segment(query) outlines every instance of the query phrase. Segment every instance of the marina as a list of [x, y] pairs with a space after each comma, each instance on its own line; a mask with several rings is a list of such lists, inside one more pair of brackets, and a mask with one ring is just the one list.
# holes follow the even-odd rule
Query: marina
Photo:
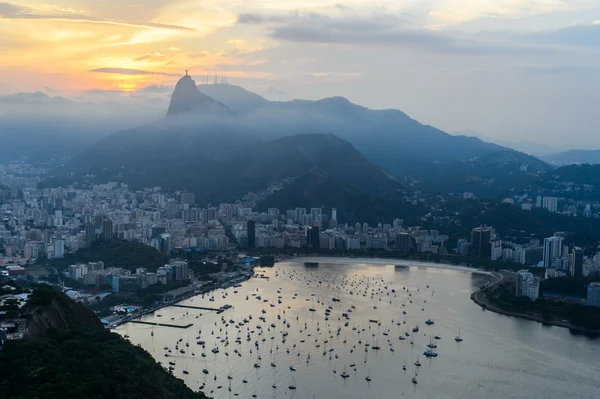
[[[184, 330], [137, 324], [123, 324], [115, 330], [144, 348], [194, 390], [201, 390], [213, 398], [251, 397], [264, 398], [395, 398], [400, 397], [431, 398], [447, 396], [469, 398], [529, 398], [527, 387], [533, 384], [546, 398], [562, 397], [595, 398], [600, 364], [595, 355], [600, 348], [600, 343], [585, 337], [572, 335], [566, 330], [483, 311], [468, 296], [490, 280], [489, 274], [441, 265], [408, 264], [395, 268], [399, 261], [319, 258], [319, 268], [306, 268], [301, 260], [290, 260], [254, 272], [267, 278], [252, 278], [237, 288], [217, 289], [208, 295], [192, 297], [179, 303], [187, 308], [171, 306], [161, 309], [162, 316], [177, 323], [194, 325]], [[208, 306], [233, 306], [222, 314], [193, 309]], [[156, 315], [146, 315], [141, 320], [149, 323], [158, 322]], [[508, 379], [515, 381], [509, 385], [501, 382]]]

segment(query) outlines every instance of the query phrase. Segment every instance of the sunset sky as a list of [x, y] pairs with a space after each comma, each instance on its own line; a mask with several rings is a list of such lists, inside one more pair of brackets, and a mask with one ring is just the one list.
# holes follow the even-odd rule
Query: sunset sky
[[[561, 146], [561, 135], [585, 114], [596, 112], [600, 89], [600, 2], [596, 0], [353, 0], [342, 1], [310, 0], [27, 0], [0, 3], [0, 94], [41, 91], [51, 95], [76, 96], [109, 93], [121, 96], [142, 90], [168, 91], [187, 68], [198, 84], [208, 73], [211, 83], [215, 69], [221, 76], [226, 68], [229, 81], [275, 99], [312, 98], [342, 95], [358, 103], [376, 108], [399, 108], [420, 120], [452, 132], [474, 130], [495, 137], [535, 139], [546, 133], [549, 142]], [[600, 124], [584, 121], [585, 135], [597, 129]]]

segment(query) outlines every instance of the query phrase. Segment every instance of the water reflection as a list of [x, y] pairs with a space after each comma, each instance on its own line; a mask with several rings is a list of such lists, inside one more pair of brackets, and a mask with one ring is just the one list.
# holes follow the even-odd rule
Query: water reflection
[[[320, 267], [305, 269], [302, 260], [277, 264], [274, 268], [260, 270], [271, 279], [251, 279], [240, 288], [214, 291], [210, 296], [191, 298], [184, 305], [217, 307], [227, 303], [234, 307], [220, 315], [205, 311], [170, 307], [160, 311], [162, 317], [146, 316], [147, 321], [168, 321], [177, 325], [194, 324], [189, 330], [130, 324], [120, 327], [119, 332], [129, 335], [132, 342], [141, 345], [166, 366], [170, 360], [175, 363], [173, 372], [194, 389], [199, 389], [216, 398], [244, 397], [295, 398], [338, 398], [457, 397], [466, 398], [597, 397], [597, 376], [600, 371], [600, 363], [595, 353], [600, 349], [597, 342], [570, 335], [567, 330], [556, 328], [547, 329], [536, 323], [485, 312], [470, 301], [469, 294], [488, 279], [459, 269], [412, 267], [408, 261], [337, 259], [316, 259]], [[438, 336], [435, 358], [426, 358], [423, 354], [434, 335]], [[464, 341], [458, 344], [454, 339], [459, 330]], [[411, 383], [416, 371], [418, 384]], [[215, 347], [219, 348], [218, 354], [210, 351]], [[430, 318], [435, 324], [424, 324]], [[340, 376], [345, 371], [349, 378]], [[420, 367], [413, 365], [418, 359]]]

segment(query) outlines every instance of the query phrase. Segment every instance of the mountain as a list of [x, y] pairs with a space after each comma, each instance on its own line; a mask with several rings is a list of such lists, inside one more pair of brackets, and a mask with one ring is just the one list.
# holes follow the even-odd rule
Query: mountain
[[487, 142], [493, 143], [505, 147], [528, 154], [533, 156], [540, 157], [546, 156], [558, 152], [559, 148], [550, 146], [542, 143], [532, 141], [524, 140], [512, 141], [493, 138], [482, 135], [475, 131], [462, 131], [458, 132], [453, 132], [454, 135], [462, 135], [475, 137]]
[[[510, 153], [517, 171], [524, 164], [530, 165], [530, 169], [546, 169], [544, 163], [528, 155], [496, 144], [485, 142], [475, 137], [453, 136], [431, 126], [422, 124], [400, 111], [391, 109], [383, 110], [374, 110], [354, 104], [342, 97], [333, 97], [315, 101], [303, 100], [296, 100], [285, 102], [273, 102], [265, 99], [236, 86], [226, 85], [200, 85], [200, 90], [209, 93], [212, 97], [234, 109], [259, 112], [276, 111], [295, 118], [305, 124], [312, 122], [323, 131], [334, 134], [351, 143], [373, 163], [391, 172], [403, 175], [426, 171], [442, 163], [448, 163], [490, 156], [494, 153]], [[232, 100], [232, 93], [239, 93], [238, 97]], [[244, 101], [245, 97], [253, 100]]]
[[571, 150], [567, 151], [545, 156], [539, 158], [551, 164], [556, 165], [588, 164], [600, 164], [600, 150]]
[[[402, 185], [368, 160], [350, 143], [331, 134], [306, 132], [297, 135], [264, 134], [264, 130], [293, 132], [294, 121], [276, 122], [270, 117], [259, 123], [251, 117], [234, 113], [225, 114], [204, 113], [204, 103], [213, 108], [218, 102], [198, 94], [192, 79], [187, 75], [178, 82], [173, 95], [167, 118], [158, 122], [110, 135], [72, 159], [61, 172], [79, 179], [90, 174], [98, 181], [121, 181], [136, 187], [160, 186], [166, 189], [194, 191], [199, 204], [235, 201], [250, 191], [264, 190], [272, 184], [286, 180], [287, 182], [275, 197], [280, 204], [300, 206], [311, 204], [327, 207], [343, 206], [354, 199], [365, 204], [368, 198], [384, 198], [390, 201], [397, 201], [403, 192]], [[373, 211], [366, 209], [354, 208], [346, 215], [350, 221]], [[372, 218], [378, 218], [380, 214], [372, 213]]]
[[261, 108], [268, 105], [269, 101], [259, 95], [235, 85], [223, 84], [202, 84], [197, 86], [201, 92], [211, 97], [235, 110], [241, 110]]
[[8, 343], [0, 353], [0, 398], [106, 398], [117, 399], [157, 398], [207, 399], [202, 393], [195, 393], [180, 380], [167, 372], [141, 347], [135, 346], [120, 336], [105, 329], [92, 311], [83, 305], [73, 301], [64, 294], [48, 286], [36, 286], [27, 304], [20, 310], [22, 317], [28, 319], [24, 341], [15, 343]]
[[225, 105], [200, 92], [196, 86], [195, 81], [187, 74], [178, 81], [175, 87], [167, 113], [167, 117], [177, 115], [194, 113], [209, 114], [231, 114], [231, 110]]

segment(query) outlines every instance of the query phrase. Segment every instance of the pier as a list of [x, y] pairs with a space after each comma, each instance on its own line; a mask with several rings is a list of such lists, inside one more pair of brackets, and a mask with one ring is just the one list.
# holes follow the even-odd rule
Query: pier
[[192, 309], [212, 311], [218, 312], [216, 313], [219, 314], [228, 309], [232, 307], [230, 305], [226, 305], [220, 308], [215, 308], [203, 307], [186, 305], [176, 304], [170, 305], [174, 307]]
[[161, 323], [157, 323], [144, 321], [134, 320], [130, 320], [129, 322], [138, 324], [142, 324], [155, 326], [168, 327], [184, 329], [186, 329], [192, 326], [194, 325], [192, 323], [185, 325], [178, 325]]

